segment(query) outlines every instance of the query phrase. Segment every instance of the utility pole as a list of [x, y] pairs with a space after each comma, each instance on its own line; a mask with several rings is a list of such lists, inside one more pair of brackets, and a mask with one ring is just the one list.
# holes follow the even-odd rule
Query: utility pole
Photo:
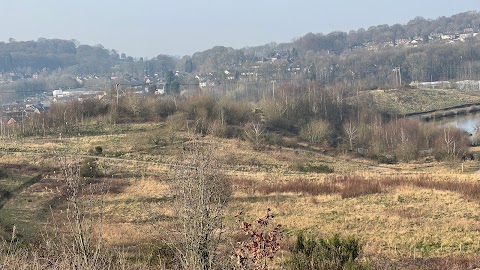
[[398, 71], [399, 75], [400, 86], [402, 86], [402, 76], [400, 67], [398, 67]]
[[272, 92], [272, 96], [274, 100], [275, 98], [275, 82], [277, 81], [273, 80], [272, 83], [272, 88], [273, 86]]
[[116, 105], [118, 109], [119, 101], [119, 93], [118, 86], [119, 88], [119, 83], [117, 83], [116, 86]]
[[399, 67], [394, 67], [392, 71], [395, 73], [395, 85], [400, 86], [402, 85], [401, 68]]
[[25, 132], [24, 119], [24, 115], [25, 111], [26, 110], [22, 109], [22, 134], [23, 136]]

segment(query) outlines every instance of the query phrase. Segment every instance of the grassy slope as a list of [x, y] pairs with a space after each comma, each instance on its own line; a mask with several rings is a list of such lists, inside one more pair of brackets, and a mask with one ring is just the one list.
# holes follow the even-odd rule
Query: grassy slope
[[[467, 254], [480, 251], [480, 237], [479, 228], [480, 212], [477, 201], [463, 197], [459, 193], [406, 186], [389, 188], [386, 192], [345, 199], [336, 194], [314, 196], [305, 194], [287, 193], [266, 195], [260, 192], [259, 187], [268, 184], [278, 185], [300, 179], [322, 182], [325, 178], [325, 174], [303, 173], [292, 170], [292, 164], [326, 164], [334, 168], [337, 174], [346, 175], [354, 173], [372, 179], [380, 180], [390, 175], [412, 176], [423, 174], [430, 174], [436, 179], [463, 182], [478, 182], [480, 177], [472, 172], [478, 170], [478, 162], [467, 162], [465, 173], [458, 173], [459, 163], [428, 163], [388, 165], [379, 165], [367, 160], [353, 159], [347, 156], [328, 156], [312, 149], [271, 148], [260, 152], [254, 151], [248, 142], [207, 137], [203, 139], [217, 147], [224, 172], [235, 180], [236, 187], [234, 197], [229, 209], [227, 220], [232, 227], [233, 216], [240, 211], [244, 212], [247, 218], [253, 219], [262, 215], [268, 206], [277, 214], [276, 221], [284, 225], [289, 236], [300, 230], [327, 236], [333, 233], [359, 236], [365, 245], [366, 255], [394, 258], [456, 254]], [[105, 238], [108, 244], [113, 246], [134, 247], [140, 243], [147, 243], [165, 235], [163, 228], [169, 226], [172, 215], [168, 182], [172, 175], [172, 165], [179, 154], [181, 142], [193, 136], [186, 134], [177, 134], [173, 144], [161, 147], [153, 145], [148, 138], [161, 127], [160, 125], [132, 125], [108, 135], [96, 135], [73, 138], [26, 139], [19, 143], [10, 141], [1, 143], [4, 148], [13, 143], [22, 152], [0, 156], [0, 164], [13, 163], [35, 166], [55, 166], [54, 148], [71, 153], [88, 155], [92, 148], [98, 145], [103, 147], [106, 159], [99, 159], [101, 169], [107, 175], [110, 191], [105, 198]], [[21, 193], [3, 210], [10, 223], [37, 223], [45, 220], [44, 210], [56, 193], [56, 185], [48, 177]], [[152, 226], [156, 221], [160, 226]]]
[[[465, 91], [453, 89], [393, 89], [391, 90], [381, 90], [365, 91], [360, 95], [360, 99], [372, 100], [374, 103], [373, 105], [380, 111], [391, 113], [408, 114], [408, 113], [421, 112], [444, 108], [470, 103], [480, 102], [480, 97], [477, 92], [471, 91]], [[349, 102], [356, 102], [356, 98], [351, 98]]]

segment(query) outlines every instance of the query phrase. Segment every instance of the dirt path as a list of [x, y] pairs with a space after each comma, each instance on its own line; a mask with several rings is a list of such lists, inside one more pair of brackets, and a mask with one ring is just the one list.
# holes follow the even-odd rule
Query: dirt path
[[8, 201], [21, 192], [25, 189], [40, 181], [42, 179], [42, 175], [40, 174], [36, 176], [32, 178], [31, 178], [13, 190], [4, 192], [0, 195], [0, 209], [2, 209]]
[[[127, 162], [139, 164], [146, 164], [158, 166], [164, 166], [166, 170], [172, 169], [176, 166], [183, 166], [181, 165], [166, 162], [152, 161], [146, 161], [142, 160], [117, 157], [109, 157], [93, 155], [75, 154], [70, 154], [64, 153], [60, 155], [62, 155], [74, 158], [76, 157], [83, 158], [91, 158], [99, 160], [105, 160], [117, 162]], [[394, 169], [380, 166], [375, 163], [365, 163], [351, 160], [353, 161], [350, 161], [356, 164], [360, 167], [368, 170], [380, 172], [392, 172], [396, 170]], [[302, 147], [299, 150], [306, 153], [311, 153], [322, 157], [328, 159], [335, 159], [335, 157], [321, 151], [321, 149], [316, 149], [311, 147], [307, 147], [304, 145], [299, 145]], [[26, 153], [35, 155], [39, 155], [44, 154], [34, 151], [27, 151], [3, 150], [3, 152], [16, 153]], [[239, 172], [235, 169], [229, 168], [221, 168], [222, 172], [233, 173]], [[188, 166], [182, 165], [188, 168], [194, 168]]]

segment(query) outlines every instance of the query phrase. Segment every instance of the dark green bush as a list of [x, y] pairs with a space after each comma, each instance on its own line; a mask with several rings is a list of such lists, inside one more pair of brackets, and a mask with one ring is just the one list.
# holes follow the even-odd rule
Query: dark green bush
[[147, 258], [148, 266], [154, 266], [159, 267], [163, 269], [176, 269], [180, 267], [178, 260], [177, 262], [176, 252], [173, 248], [168, 245], [164, 243], [160, 243], [158, 246], [153, 248]]
[[99, 155], [103, 154], [103, 148], [100, 146], [96, 146], [94, 149], [96, 154]]
[[82, 161], [80, 165], [80, 172], [79, 172], [81, 177], [98, 177], [99, 175], [98, 165], [97, 164], [96, 159], [92, 158], [87, 158]]
[[335, 170], [331, 167], [325, 164], [316, 165], [306, 164], [307, 165], [301, 164], [294, 164], [292, 167], [292, 169], [302, 172], [309, 173], [333, 173], [334, 171]]
[[448, 158], [448, 154], [444, 151], [435, 151], [434, 153], [434, 157], [436, 161], [443, 161], [447, 159]]
[[394, 164], [398, 163], [398, 160], [396, 156], [377, 155], [371, 155], [370, 158], [377, 161], [378, 162], [384, 164]]
[[12, 198], [13, 194], [9, 191], [3, 191], [5, 192], [0, 192], [2, 197], [8, 199]]
[[170, 125], [165, 125], [167, 126], [162, 126], [149, 132], [144, 136], [138, 136], [138, 142], [135, 146], [136, 149], [143, 149], [147, 146], [151, 145], [163, 147], [167, 146], [171, 144], [175, 141], [175, 132], [174, 128]]
[[174, 100], [165, 98], [166, 99], [158, 99], [155, 105], [155, 114], [163, 118], [165, 118], [174, 114], [177, 110], [177, 108]]
[[217, 137], [224, 138], [242, 138], [245, 134], [244, 130], [243, 128], [239, 126], [229, 125], [221, 125], [212, 130], [213, 135]]
[[299, 146], [296, 140], [288, 137], [283, 136], [280, 134], [272, 132], [267, 132], [265, 135], [265, 143], [268, 145], [272, 145], [290, 148], [298, 148]]
[[187, 98], [179, 109], [184, 112], [188, 119], [197, 121], [202, 120], [208, 122], [215, 120], [218, 116], [219, 111], [218, 104], [214, 97], [210, 95], [206, 94], [195, 94]]
[[243, 125], [253, 120], [254, 116], [253, 108], [249, 103], [240, 101], [236, 101], [227, 99], [224, 99], [219, 102], [219, 106], [221, 111], [221, 115], [224, 120], [225, 124], [230, 125]]
[[0, 168], [0, 178], [5, 178], [9, 175], [8, 174], [4, 169]]
[[358, 239], [352, 237], [346, 238], [340, 238], [337, 234], [327, 239], [306, 239], [303, 234], [299, 234], [295, 245], [292, 249], [292, 256], [286, 260], [287, 269], [300, 270], [329, 270], [352, 269], [367, 269], [370, 267], [357, 263], [356, 260], [360, 254], [362, 248]]

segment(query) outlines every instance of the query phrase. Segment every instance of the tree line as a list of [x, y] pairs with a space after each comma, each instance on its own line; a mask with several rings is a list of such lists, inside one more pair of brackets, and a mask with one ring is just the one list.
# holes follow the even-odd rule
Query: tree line
[[[254, 95], [241, 95], [237, 92], [228, 92], [224, 95], [215, 95], [200, 90], [190, 91], [189, 94], [181, 95], [177, 92], [164, 96], [149, 94], [138, 95], [131, 90], [117, 100], [113, 86], [103, 100], [87, 100], [53, 104], [49, 111], [41, 114], [31, 114], [25, 117], [23, 122], [10, 125], [3, 124], [2, 136], [46, 136], [51, 135], [74, 136], [93, 130], [107, 130], [117, 124], [137, 122], [160, 121], [168, 123], [174, 130], [183, 131], [228, 138], [236, 138], [250, 140], [255, 148], [260, 150], [269, 145], [283, 145], [292, 147], [285, 138], [291, 136], [315, 146], [335, 151], [346, 152], [369, 157], [384, 162], [409, 161], [428, 156], [433, 156], [438, 159], [456, 158], [467, 152], [469, 142], [469, 134], [452, 127], [443, 127], [413, 119], [389, 115], [375, 110], [368, 99], [359, 99], [351, 103], [352, 98], [356, 98], [344, 85], [325, 86], [317, 81], [308, 81], [300, 80], [296, 82], [279, 83], [273, 96], [270, 88], [265, 88]], [[154, 143], [164, 139], [151, 137], [146, 143]]]
[[[433, 33], [462, 33], [466, 28], [477, 32], [480, 28], [480, 15], [476, 12], [467, 12], [447, 17], [440, 17], [434, 20], [428, 20], [418, 16], [406, 24], [384, 25], [373, 26], [367, 29], [353, 30], [347, 33], [338, 31], [326, 34], [318, 33], [309, 33], [289, 43], [277, 44], [273, 42], [262, 46], [237, 49], [220, 46], [180, 58], [161, 54], [150, 59], [136, 58], [128, 56], [113, 49], [109, 50], [100, 45], [84, 45], [75, 40], [48, 39], [40, 38], [35, 41], [16, 41], [12, 39], [8, 42], [0, 42], [0, 71], [7, 72], [17, 71], [26, 74], [31, 74], [42, 70], [55, 71], [60, 69], [69, 74], [95, 74], [99, 75], [116, 74], [139, 76], [155, 76], [164, 77], [167, 71], [178, 71], [188, 73], [195, 73], [223, 71], [227, 69], [241, 70], [267, 57], [278, 57], [290, 60], [290, 64], [306, 69], [314, 62], [330, 63], [316, 72], [320, 76], [342, 79], [353, 75], [344, 73], [349, 70], [357, 76], [365, 77], [361, 71], [383, 75], [381, 67], [386, 66], [403, 67], [406, 80], [418, 80], [473, 77], [470, 73], [476, 73], [478, 57], [475, 44], [456, 47], [434, 46], [409, 50], [389, 50], [378, 52], [362, 51], [351, 55], [350, 50], [354, 47], [372, 42], [378, 43], [387, 42], [394, 44], [400, 39], [423, 38]], [[352, 61], [360, 62], [361, 68], [357, 67]], [[469, 73], [459, 72], [467, 68]], [[381, 63], [377, 63], [379, 59], [386, 59]], [[423, 68], [421, 64], [430, 66]], [[454, 54], [448, 53], [462, 51]], [[430, 61], [424, 61], [427, 57]]]

